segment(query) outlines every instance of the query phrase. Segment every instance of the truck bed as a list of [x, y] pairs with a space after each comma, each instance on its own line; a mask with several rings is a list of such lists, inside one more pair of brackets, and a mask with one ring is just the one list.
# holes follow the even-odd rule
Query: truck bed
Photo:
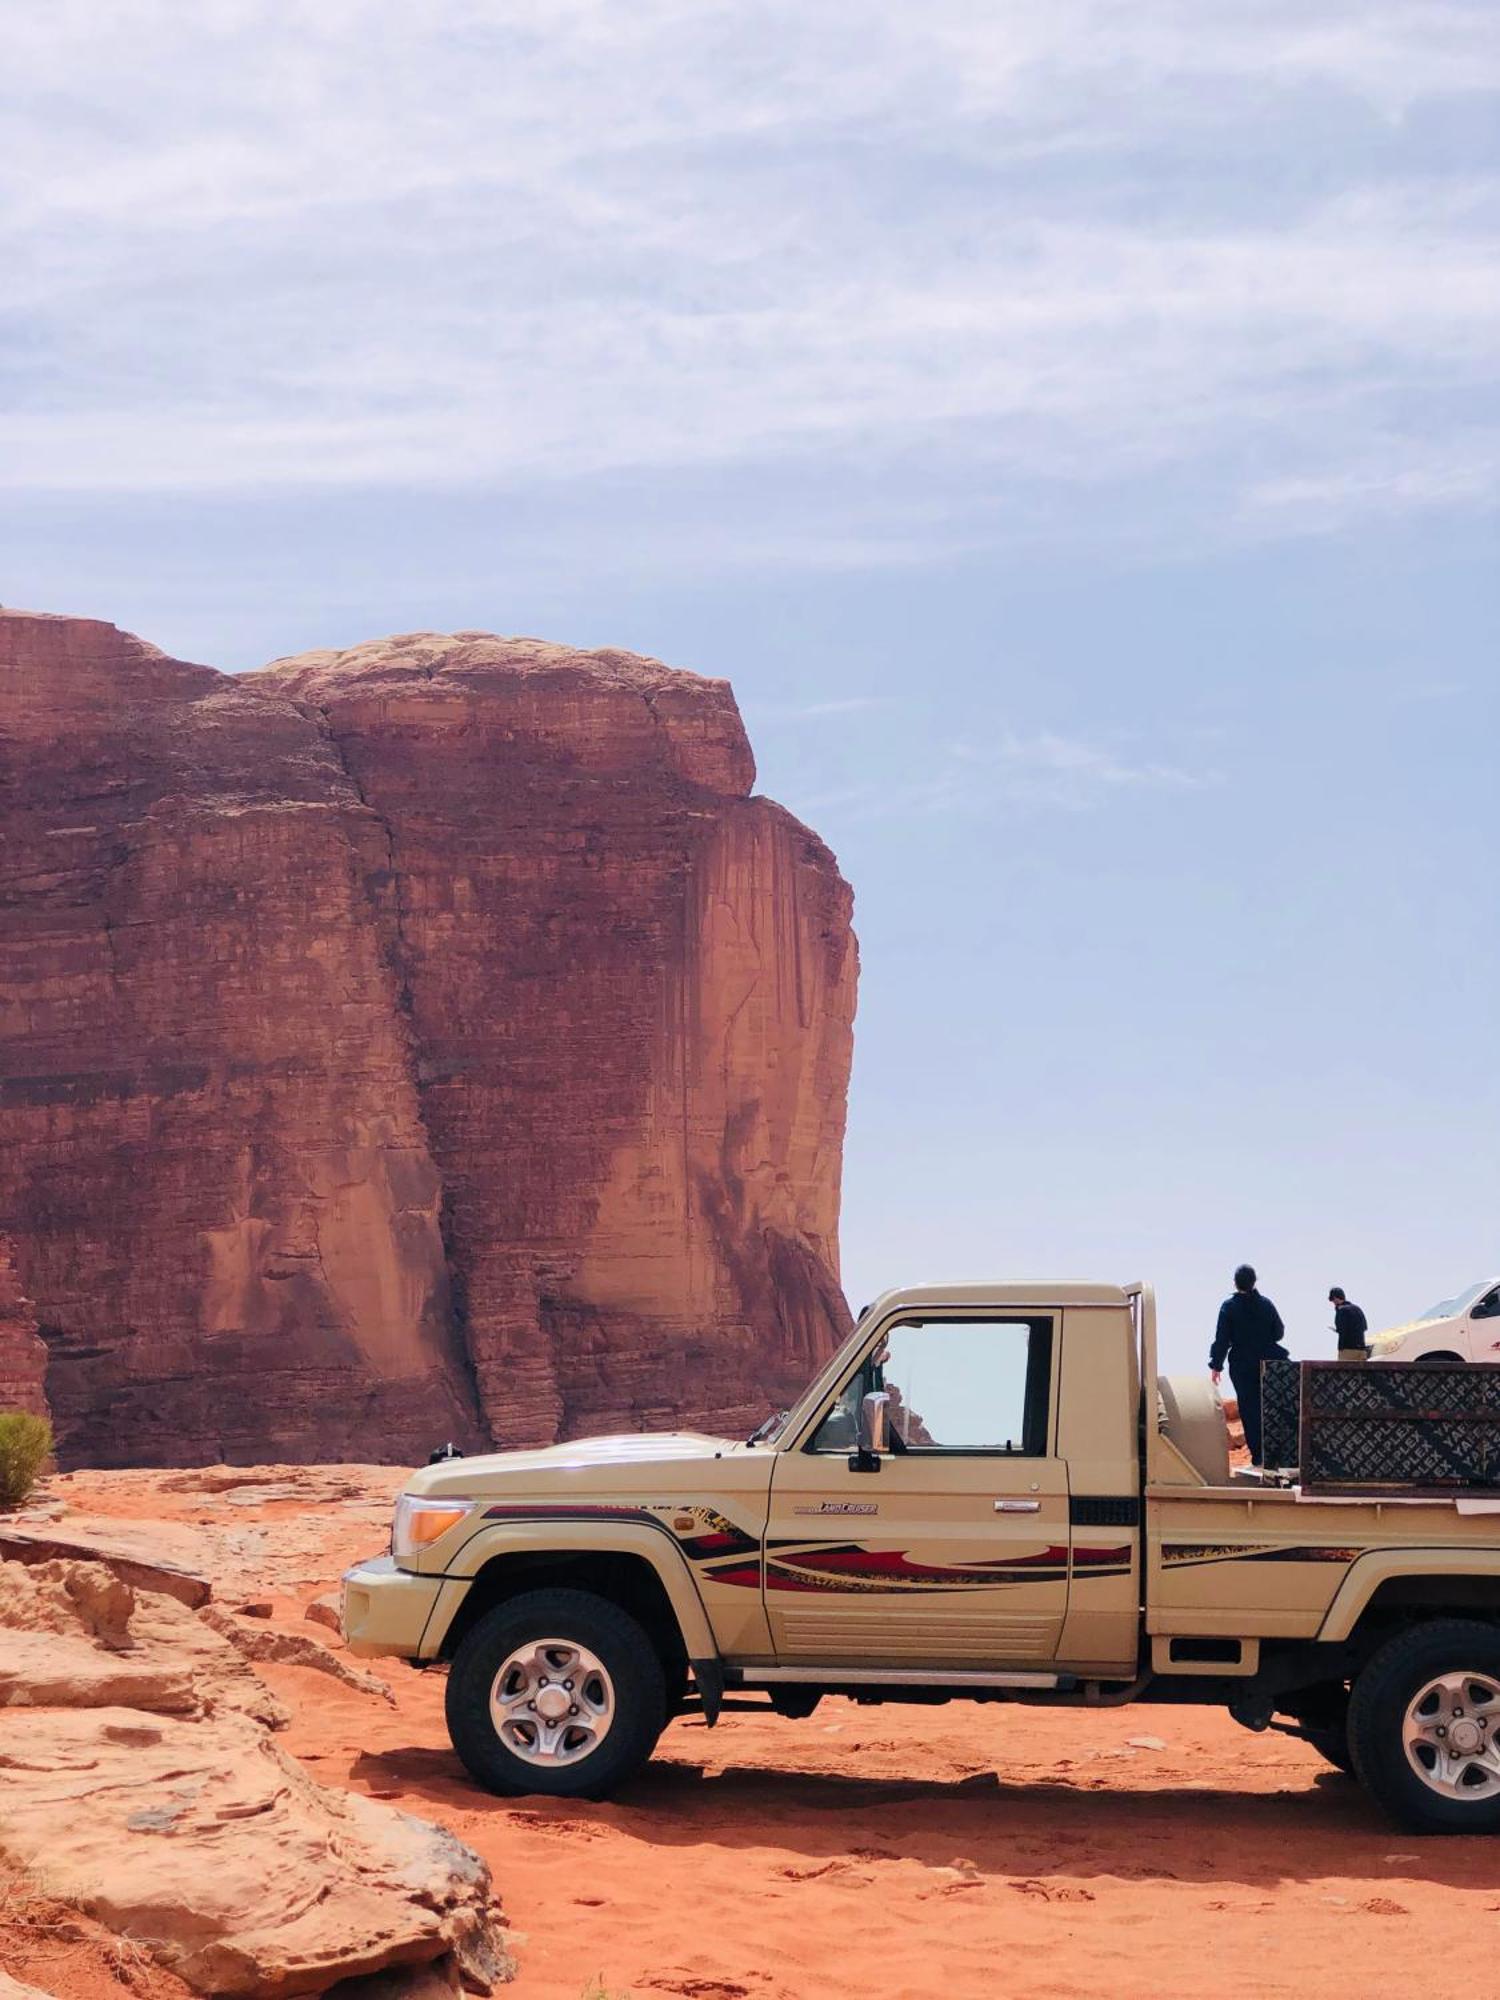
[[1363, 1602], [1388, 1572], [1393, 1577], [1408, 1568], [1411, 1550], [1423, 1551], [1422, 1570], [1431, 1575], [1471, 1567], [1476, 1549], [1491, 1554], [1500, 1574], [1500, 1499], [1487, 1496], [1332, 1496], [1308, 1494], [1297, 1487], [1193, 1486], [1153, 1485], [1146, 1490], [1147, 1632], [1153, 1635], [1185, 1634], [1299, 1638], [1338, 1638], [1340, 1596]]

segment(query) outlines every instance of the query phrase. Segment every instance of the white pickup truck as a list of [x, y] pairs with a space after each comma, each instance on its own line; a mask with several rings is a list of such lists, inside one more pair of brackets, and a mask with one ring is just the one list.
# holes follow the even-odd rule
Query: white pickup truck
[[1372, 1359], [1393, 1362], [1461, 1362], [1476, 1363], [1500, 1361], [1500, 1278], [1491, 1278], [1476, 1283], [1454, 1297], [1439, 1302], [1410, 1322], [1372, 1335], [1369, 1343]]

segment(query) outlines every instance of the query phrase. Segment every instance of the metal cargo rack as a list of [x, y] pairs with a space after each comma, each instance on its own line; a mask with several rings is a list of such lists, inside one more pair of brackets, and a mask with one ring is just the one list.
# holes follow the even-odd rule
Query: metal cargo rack
[[1284, 1371], [1295, 1370], [1299, 1378], [1297, 1458], [1303, 1491], [1311, 1495], [1430, 1498], [1500, 1493], [1500, 1365], [1452, 1363], [1371, 1363], [1308, 1362], [1268, 1364], [1266, 1387], [1277, 1401], [1277, 1442], [1284, 1450], [1285, 1408], [1291, 1383]]

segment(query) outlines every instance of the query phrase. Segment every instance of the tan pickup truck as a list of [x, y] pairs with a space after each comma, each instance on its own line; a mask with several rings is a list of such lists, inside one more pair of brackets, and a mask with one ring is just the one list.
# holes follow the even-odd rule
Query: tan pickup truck
[[356, 1567], [344, 1581], [344, 1631], [352, 1652], [448, 1665], [447, 1718], [455, 1749], [477, 1781], [499, 1792], [602, 1796], [640, 1770], [673, 1715], [755, 1705], [797, 1719], [832, 1692], [867, 1701], [981, 1700], [1099, 1707], [1126, 1703], [1219, 1703], [1248, 1728], [1288, 1727], [1359, 1778], [1399, 1822], [1430, 1832], [1500, 1831], [1500, 1511], [1484, 1498], [1319, 1499], [1231, 1479], [1224, 1420], [1205, 1383], [1157, 1380], [1154, 1300], [1148, 1287], [1071, 1283], [921, 1287], [883, 1295], [798, 1403], [745, 1443], [698, 1435], [619, 1437], [440, 1463], [416, 1472], [397, 1504], [391, 1555]]

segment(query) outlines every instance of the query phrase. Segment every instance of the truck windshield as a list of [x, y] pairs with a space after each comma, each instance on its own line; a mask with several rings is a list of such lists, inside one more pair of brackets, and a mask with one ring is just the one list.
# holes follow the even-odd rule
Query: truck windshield
[[1488, 1281], [1480, 1281], [1455, 1297], [1439, 1302], [1416, 1317], [1419, 1322], [1456, 1317], [1467, 1311], [1487, 1288]]

